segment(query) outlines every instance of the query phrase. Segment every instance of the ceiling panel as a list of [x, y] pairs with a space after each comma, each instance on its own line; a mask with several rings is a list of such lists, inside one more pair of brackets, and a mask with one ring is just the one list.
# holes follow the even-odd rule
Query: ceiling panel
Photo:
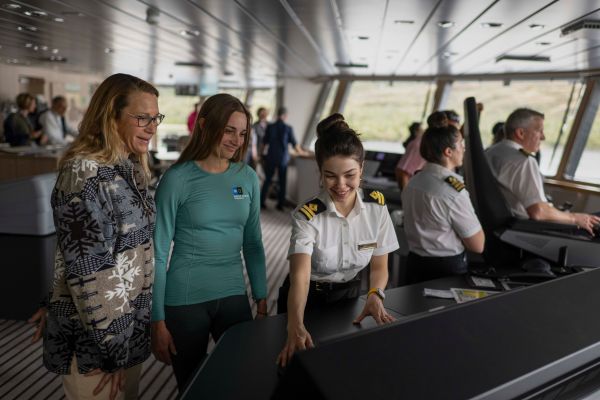
[[[0, 0], [0, 63], [36, 65], [59, 70], [99, 73], [128, 72], [158, 83], [194, 82], [212, 80], [231, 86], [274, 86], [278, 77], [318, 78], [326, 76], [405, 77], [586, 70], [600, 68], [600, 31], [591, 31], [586, 35], [560, 36], [562, 26], [582, 18], [600, 20], [600, 0], [577, 1], [573, 0], [200, 0], [40, 0], [15, 1]], [[504, 54], [525, 56], [529, 55], [550, 57], [551, 62], [496, 62], [496, 58]], [[502, 24], [495, 27], [483, 27], [484, 22]], [[194, 66], [178, 66], [177, 62], [194, 63]], [[444, 28], [438, 24], [446, 20], [451, 26]], [[537, 30], [531, 29], [531, 24], [543, 25]]]

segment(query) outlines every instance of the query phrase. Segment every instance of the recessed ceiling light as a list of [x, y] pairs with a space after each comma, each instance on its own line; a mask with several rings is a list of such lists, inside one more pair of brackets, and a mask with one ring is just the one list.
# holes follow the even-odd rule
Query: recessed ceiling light
[[104, 49], [104, 52], [107, 54], [112, 53], [115, 51], [112, 49], [107, 47], [107, 48]]
[[17, 26], [17, 30], [19, 31], [23, 31], [25, 29], [21, 26]]
[[529, 27], [530, 29], [535, 30], [541, 30], [545, 28], [545, 25], [541, 24], [530, 24]]
[[443, 28], [449, 28], [454, 26], [455, 24], [456, 23], [452, 21], [448, 21], [444, 20], [445, 21], [440, 21], [436, 24], [440, 27]]
[[28, 16], [32, 16], [32, 12], [30, 11], [24, 11], [23, 13]]
[[44, 11], [39, 10], [35, 10], [31, 12], [33, 13], [32, 14], [38, 17], [45, 17], [49, 15]]
[[337, 62], [334, 64], [336, 67], [343, 68], [368, 68], [368, 64], [348, 63]]
[[184, 29], [179, 32], [180, 35], [184, 37], [198, 37], [200, 34], [200, 32], [196, 30], [190, 30]]
[[521, 61], [542, 62], [550, 62], [550, 57], [544, 56], [537, 56], [517, 55], [503, 55], [496, 58], [496, 62], [505, 61]]
[[551, 45], [551, 42], [539, 41], [541, 42], [536, 42], [536, 45], [543, 46], [547, 46]]
[[60, 51], [59, 50], [58, 48], [54, 48], [53, 50], [52, 48], [52, 53], [55, 54], [56, 54]]
[[48, 51], [48, 46], [41, 46], [40, 49], [42, 49], [44, 51]]
[[456, 52], [447, 51], [443, 53], [442, 54], [442, 58], [447, 59], [454, 56], [458, 55], [458, 53]]
[[202, 62], [190, 61], [192, 62], [182, 61], [176, 61], [175, 64], [177, 66], [195, 67], [198, 68], [210, 68], [210, 66]]
[[32, 43], [26, 43], [25, 46], [26, 48], [30, 48], [34, 46], [33, 45]]
[[13, 3], [6, 3], [8, 4], [4, 4], [4, 8], [11, 10], [16, 10], [21, 8], [21, 5]]
[[37, 46], [33, 46], [33, 50], [36, 51], [38, 51], [39, 47], [36, 45]]
[[394, 23], [397, 24], [414, 24], [414, 21], [412, 20], [394, 20]]
[[369, 38], [369, 36], [368, 36], [360, 35], [362, 36], [357, 36], [357, 39], [360, 40], [368, 40]]
[[55, 22], [59, 22], [60, 23], [64, 22], [64, 18], [60, 17], [55, 17], [54, 20]]
[[502, 23], [494, 22], [484, 22], [480, 25], [484, 28], [497, 28], [502, 27], [503, 24]]

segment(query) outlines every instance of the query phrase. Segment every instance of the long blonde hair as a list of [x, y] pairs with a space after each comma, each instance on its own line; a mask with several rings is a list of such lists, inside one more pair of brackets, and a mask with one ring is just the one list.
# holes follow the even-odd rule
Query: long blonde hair
[[[87, 157], [103, 163], [112, 164], [117, 164], [125, 158], [125, 154], [122, 140], [118, 133], [117, 122], [121, 115], [123, 108], [127, 107], [130, 94], [137, 92], [143, 92], [159, 96], [158, 90], [148, 82], [134, 76], [119, 73], [110, 76], [103, 81], [93, 94], [88, 108], [79, 127], [79, 134], [63, 156], [59, 164], [61, 168], [69, 161], [76, 158]], [[138, 160], [144, 169], [145, 173], [149, 178], [148, 154], [138, 155]]]
[[[230, 117], [236, 111], [245, 114], [247, 120], [246, 133], [243, 144], [236, 152], [231, 159], [231, 161], [238, 162], [244, 160], [251, 135], [251, 114], [240, 100], [233, 96], [228, 94], [223, 93], [211, 96], [203, 103], [197, 117], [191, 139], [189, 143], [182, 152], [177, 163], [193, 160], [202, 160], [207, 158], [214, 149], [218, 147], [224, 134], [225, 128]], [[202, 127], [201, 121], [204, 123]]]

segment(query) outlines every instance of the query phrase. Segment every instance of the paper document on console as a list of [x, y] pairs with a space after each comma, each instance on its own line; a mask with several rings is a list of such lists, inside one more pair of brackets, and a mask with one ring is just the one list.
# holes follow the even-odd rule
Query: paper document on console
[[488, 291], [473, 289], [451, 288], [450, 290], [453, 296], [457, 303], [463, 303], [474, 300], [480, 299], [500, 292]]
[[449, 290], [440, 290], [436, 289], [424, 288], [423, 291], [423, 295], [427, 297], [431, 297], [447, 299], [453, 299], [454, 297], [453, 293]]

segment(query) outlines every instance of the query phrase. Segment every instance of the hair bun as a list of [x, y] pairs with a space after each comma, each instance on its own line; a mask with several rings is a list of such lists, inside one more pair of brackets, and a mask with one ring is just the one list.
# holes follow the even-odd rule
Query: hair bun
[[317, 137], [320, 138], [330, 133], [343, 131], [347, 132], [349, 131], [353, 132], [345, 120], [343, 115], [339, 113], [335, 113], [319, 122], [316, 128], [317, 132]]

